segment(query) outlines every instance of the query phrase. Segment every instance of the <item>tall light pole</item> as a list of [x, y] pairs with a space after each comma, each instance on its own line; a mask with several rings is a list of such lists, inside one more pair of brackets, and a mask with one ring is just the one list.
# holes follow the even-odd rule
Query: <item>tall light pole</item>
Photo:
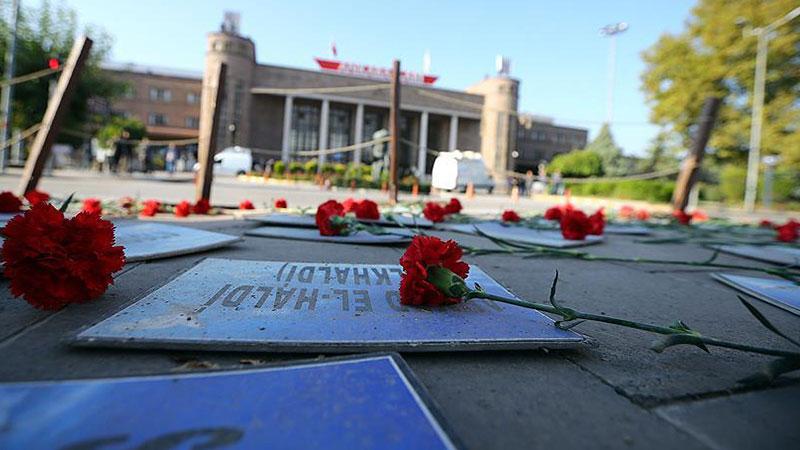
[[749, 34], [757, 37], [757, 48], [751, 123], [747, 174], [744, 204], [746, 211], [753, 212], [755, 208], [759, 170], [761, 137], [763, 114], [763, 110], [767, 61], [768, 43], [771, 38], [770, 34], [778, 27], [800, 16], [800, 7], [797, 7], [779, 19], [765, 27], [761, 27], [750, 30]]
[[[11, 102], [13, 85], [7, 84], [2, 89], [0, 96], [0, 135], [0, 168], [0, 172], [5, 172], [7, 150], [5, 146], [9, 136], [9, 131], [11, 115]], [[5, 56], [5, 72], [4, 77], [7, 81], [14, 77], [14, 71], [17, 33], [19, 13], [19, 0], [13, 0], [11, 9], [10, 34]]]
[[616, 35], [620, 34], [628, 29], [628, 24], [624, 22], [607, 25], [600, 29], [600, 35], [606, 37], [610, 37], [610, 44], [608, 66], [607, 108], [606, 121], [610, 126], [613, 119], [613, 101], [616, 66]]

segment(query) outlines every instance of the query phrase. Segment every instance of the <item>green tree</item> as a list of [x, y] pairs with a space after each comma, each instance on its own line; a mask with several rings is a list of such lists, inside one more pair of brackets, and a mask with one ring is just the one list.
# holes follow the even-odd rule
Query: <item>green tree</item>
[[136, 118], [112, 117], [106, 125], [101, 128], [97, 133], [98, 143], [105, 148], [111, 148], [115, 141], [119, 139], [134, 140], [140, 140], [144, 138], [146, 134], [146, 128], [144, 124]]
[[[47, 68], [49, 58], [55, 58], [64, 63], [79, 32], [75, 11], [61, 4], [55, 6], [44, 0], [39, 8], [24, 7], [20, 12], [18, 28], [15, 69], [15, 77]], [[108, 104], [115, 95], [123, 90], [124, 86], [106, 76], [99, 66], [109, 53], [111, 44], [110, 35], [99, 29], [88, 27], [81, 32], [93, 39], [94, 43], [87, 64], [84, 69], [62, 128], [92, 133], [100, 127], [107, 118]], [[11, 127], [25, 129], [41, 121], [48, 102], [50, 80], [56, 80], [57, 74], [13, 86], [13, 94]], [[0, 24], [0, 54], [5, 54], [10, 34], [10, 24], [3, 20]], [[76, 143], [81, 141], [74, 134], [62, 133], [58, 141]], [[5, 60], [0, 57], [0, 70], [4, 70]]]
[[666, 170], [678, 167], [680, 162], [679, 155], [683, 150], [671, 137], [671, 135], [662, 131], [653, 138], [645, 152], [645, 156], [637, 162], [637, 172], [644, 173]]
[[[700, 0], [693, 10], [684, 31], [677, 35], [665, 34], [650, 48], [643, 53], [646, 69], [642, 76], [642, 88], [651, 106], [651, 120], [681, 139], [683, 147], [688, 147], [704, 100], [713, 95], [724, 98], [717, 125], [711, 137], [712, 158], [737, 163], [745, 158], [748, 149], [756, 48], [756, 38], [749, 35], [748, 30], [770, 24], [797, 6], [797, 0]], [[800, 75], [800, 59], [797, 54], [800, 43], [800, 20], [794, 20], [776, 30], [769, 47], [762, 147], [763, 154], [781, 154], [787, 164], [800, 164]]]
[[560, 171], [564, 177], [586, 177], [599, 176], [603, 175], [603, 166], [601, 158], [595, 151], [588, 150], [574, 150], [568, 153], [558, 155], [554, 157], [548, 168], [548, 172], [552, 173], [556, 171]]
[[606, 175], [613, 176], [623, 175], [629, 172], [631, 168], [628, 160], [624, 158], [622, 151], [615, 143], [608, 124], [603, 124], [597, 136], [584, 149], [593, 152], [601, 158], [603, 171]]

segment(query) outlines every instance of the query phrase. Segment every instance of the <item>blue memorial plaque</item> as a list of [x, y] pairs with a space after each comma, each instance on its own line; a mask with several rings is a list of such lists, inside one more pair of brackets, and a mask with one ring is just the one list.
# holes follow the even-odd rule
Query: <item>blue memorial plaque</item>
[[[302, 214], [276, 213], [253, 215], [244, 216], [245, 220], [255, 221], [266, 225], [299, 227], [308, 228], [317, 228], [314, 215]], [[376, 220], [369, 220], [363, 219], [361, 222], [382, 226], [396, 226], [399, 224], [408, 227], [413, 227], [430, 228], [434, 223], [424, 218], [400, 214], [393, 214], [391, 221], [386, 217]]]
[[180, 226], [149, 222], [116, 222], [116, 243], [125, 247], [126, 262], [132, 262], [195, 253], [226, 246], [236, 242], [241, 241], [241, 237]]
[[284, 227], [267, 226], [248, 230], [244, 233], [249, 236], [266, 237], [284, 239], [300, 240], [352, 244], [387, 245], [404, 244], [410, 242], [413, 232], [403, 229], [398, 229], [386, 230], [388, 234], [375, 234], [365, 231], [360, 231], [356, 233], [344, 236], [322, 236], [316, 228], [306, 228]]
[[603, 237], [591, 235], [582, 240], [568, 240], [563, 238], [560, 231], [552, 230], [540, 230], [522, 226], [505, 224], [497, 222], [479, 222], [481, 223], [463, 224], [437, 224], [437, 228], [447, 231], [452, 231], [477, 235], [476, 228], [485, 234], [492, 237], [535, 245], [559, 248], [570, 248], [590, 245], [599, 243], [603, 241]]
[[[209, 258], [123, 310], [79, 333], [75, 341], [79, 345], [245, 351], [327, 352], [332, 353], [384, 350], [427, 351], [553, 347], [574, 346], [584, 340], [578, 334], [555, 327], [551, 319], [534, 310], [485, 300], [475, 300], [455, 305], [430, 308], [408, 307], [400, 304], [398, 290], [402, 271], [399, 265], [297, 263], [236, 260]], [[478, 283], [490, 294], [514, 297], [509, 292], [476, 266], [471, 266], [468, 283]], [[549, 286], [541, 286], [542, 292], [547, 292]]]
[[643, 236], [651, 234], [651, 230], [647, 227], [642, 225], [628, 224], [623, 224], [615, 223], [613, 224], [607, 224], [604, 229], [604, 233], [609, 234], [626, 235]]
[[788, 280], [759, 278], [723, 273], [715, 273], [711, 276], [721, 282], [754, 297], [758, 299], [800, 316], [800, 286]]
[[800, 249], [792, 247], [779, 245], [767, 245], [763, 246], [745, 245], [720, 245], [714, 247], [723, 252], [739, 256], [782, 265], [800, 265]]
[[337, 358], [309, 363], [238, 371], [48, 382], [0, 383], [0, 448], [9, 449], [221, 449], [453, 449], [457, 446], [447, 432], [440, 415], [400, 358], [392, 355], [374, 355], [358, 358]]
[[12, 218], [21, 213], [0, 213], [0, 227], [4, 227]]

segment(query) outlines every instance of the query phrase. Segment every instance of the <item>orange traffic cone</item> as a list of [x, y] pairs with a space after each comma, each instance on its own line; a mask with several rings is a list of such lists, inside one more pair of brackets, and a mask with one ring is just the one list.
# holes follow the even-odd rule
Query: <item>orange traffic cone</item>
[[412, 198], [417, 198], [419, 194], [419, 183], [415, 181], [412, 187]]
[[471, 199], [475, 197], [475, 192], [474, 183], [470, 182], [467, 184], [466, 193], [466, 198]]

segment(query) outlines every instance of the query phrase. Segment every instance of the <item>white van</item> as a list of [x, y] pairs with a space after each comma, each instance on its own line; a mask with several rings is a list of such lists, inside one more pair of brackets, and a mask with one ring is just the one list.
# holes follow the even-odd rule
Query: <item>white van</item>
[[492, 193], [494, 186], [494, 182], [484, 163], [480, 153], [471, 151], [457, 151], [439, 153], [434, 162], [432, 170], [432, 187], [443, 190], [449, 190], [466, 191], [468, 184], [472, 183], [475, 189], [485, 189], [488, 193]]
[[[229, 147], [214, 155], [214, 160], [213, 173], [216, 175], [242, 175], [247, 173], [252, 170], [253, 159], [251, 149], [238, 146], [233, 147]], [[199, 170], [199, 163], [194, 166], [195, 171]]]

